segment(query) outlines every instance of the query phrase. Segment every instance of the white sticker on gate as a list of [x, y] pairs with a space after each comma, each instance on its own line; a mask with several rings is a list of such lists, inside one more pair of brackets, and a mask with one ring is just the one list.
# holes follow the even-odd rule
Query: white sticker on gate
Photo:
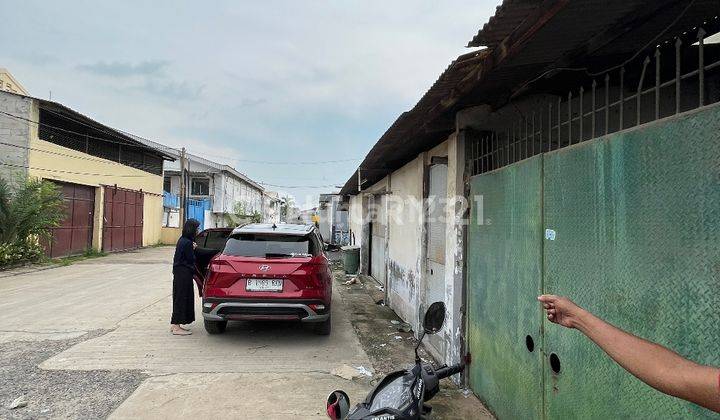
[[554, 241], [556, 237], [556, 231], [552, 229], [546, 229], [545, 232], [545, 239]]

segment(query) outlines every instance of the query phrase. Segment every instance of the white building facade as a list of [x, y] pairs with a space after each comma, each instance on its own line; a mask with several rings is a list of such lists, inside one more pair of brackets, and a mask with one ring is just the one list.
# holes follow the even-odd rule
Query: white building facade
[[[264, 198], [265, 192], [262, 186], [228, 165], [220, 164], [195, 155], [186, 153], [186, 183], [187, 199], [202, 203], [204, 207], [203, 228], [226, 227], [232, 227], [251, 220], [266, 220], [265, 202]], [[164, 191], [174, 196], [179, 196], [181, 192], [181, 182], [180, 159], [167, 163], [164, 167]], [[174, 210], [166, 207], [166, 213]]]

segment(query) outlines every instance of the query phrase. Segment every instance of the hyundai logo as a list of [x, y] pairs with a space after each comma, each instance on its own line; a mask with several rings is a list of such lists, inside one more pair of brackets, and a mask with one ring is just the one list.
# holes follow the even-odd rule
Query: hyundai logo
[[260, 265], [259, 268], [259, 270], [264, 271], [268, 271], [270, 270], [270, 266], [268, 265]]

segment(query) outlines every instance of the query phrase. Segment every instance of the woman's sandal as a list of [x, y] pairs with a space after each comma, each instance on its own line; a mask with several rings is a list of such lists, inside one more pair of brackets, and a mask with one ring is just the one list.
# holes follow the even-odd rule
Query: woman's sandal
[[172, 335], [176, 335], [183, 336], [191, 335], [192, 333], [191, 331], [187, 330], [181, 328], [180, 330], [175, 330], [171, 329], [171, 331]]

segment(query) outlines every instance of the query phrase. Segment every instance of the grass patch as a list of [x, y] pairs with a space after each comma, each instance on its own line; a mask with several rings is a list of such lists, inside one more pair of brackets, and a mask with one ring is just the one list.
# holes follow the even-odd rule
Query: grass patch
[[161, 247], [174, 246], [170, 244], [166, 244], [161, 242], [157, 242], [157, 243], [146, 246], [146, 248], [156, 248]]
[[83, 254], [75, 256], [58, 258], [54, 259], [50, 259], [49, 262], [57, 264], [61, 266], [68, 266], [76, 262], [91, 259], [107, 256], [107, 253], [93, 249], [87, 249]]

